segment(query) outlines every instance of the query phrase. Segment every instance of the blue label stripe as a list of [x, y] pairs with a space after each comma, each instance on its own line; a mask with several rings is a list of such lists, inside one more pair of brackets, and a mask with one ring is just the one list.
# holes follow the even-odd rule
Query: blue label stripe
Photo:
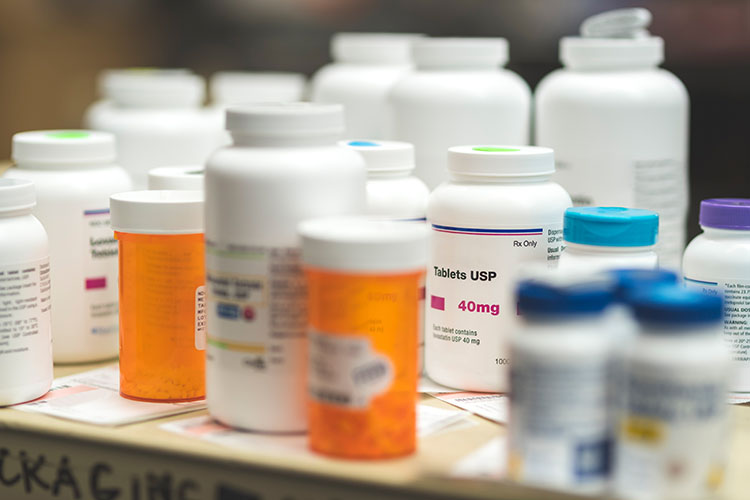
[[110, 210], [111, 209], [107, 208], [105, 209], [85, 210], [84, 213], [85, 216], [92, 215], [110, 214]]
[[683, 280], [686, 281], [693, 283], [702, 284], [700, 285], [718, 286], [718, 282], [713, 282], [697, 280], [685, 277], [683, 277]]
[[486, 235], [509, 236], [543, 235], [543, 228], [517, 229], [496, 229], [470, 228], [447, 226], [432, 224], [432, 228], [436, 231], [457, 234]]

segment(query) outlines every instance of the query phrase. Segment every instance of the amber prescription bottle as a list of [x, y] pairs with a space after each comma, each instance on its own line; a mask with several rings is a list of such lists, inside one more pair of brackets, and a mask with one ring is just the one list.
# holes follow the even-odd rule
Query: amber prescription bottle
[[120, 354], [120, 395], [130, 399], [158, 402], [175, 402], [196, 400], [205, 397], [205, 315], [203, 211], [203, 194], [199, 191], [169, 191], [156, 190], [119, 193], [110, 197], [111, 224], [119, 244]]
[[309, 444], [314, 451], [331, 456], [368, 459], [393, 457], [409, 454], [416, 449], [416, 401], [420, 290], [425, 271], [427, 232], [425, 225], [373, 220], [362, 217], [339, 217], [309, 220], [300, 224], [303, 260], [308, 287], [309, 338], [308, 347], [308, 388]]

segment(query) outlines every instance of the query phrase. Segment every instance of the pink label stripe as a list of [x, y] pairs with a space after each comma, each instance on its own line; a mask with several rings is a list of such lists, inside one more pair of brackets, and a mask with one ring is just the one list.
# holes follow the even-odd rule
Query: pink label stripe
[[437, 232], [449, 233], [454, 234], [478, 235], [489, 236], [516, 236], [537, 235], [541, 235], [544, 233], [486, 233], [476, 232], [458, 231], [454, 231], [438, 229], [433, 229]]
[[98, 289], [102, 289], [107, 287], [107, 282], [106, 277], [97, 277], [95, 278], [87, 278], [85, 286], [87, 290]]
[[439, 310], [445, 310], [445, 298], [439, 296], [431, 295], [431, 308]]

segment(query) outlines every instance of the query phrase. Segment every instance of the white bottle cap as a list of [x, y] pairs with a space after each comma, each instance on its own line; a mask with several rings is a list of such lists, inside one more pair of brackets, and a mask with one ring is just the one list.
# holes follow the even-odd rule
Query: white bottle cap
[[11, 212], [25, 210], [31, 210], [36, 204], [36, 198], [34, 185], [32, 181], [23, 179], [7, 178], [0, 178], [0, 213]]
[[329, 104], [296, 102], [294, 103], [263, 103], [232, 106], [227, 109], [226, 116], [226, 129], [233, 133], [265, 138], [291, 137], [300, 136], [310, 137], [321, 136], [340, 136], [344, 130], [343, 106], [339, 104]]
[[299, 101], [304, 97], [306, 80], [305, 76], [299, 73], [271, 72], [227, 72], [214, 73], [210, 80], [210, 89], [211, 99], [214, 104], [224, 105], [259, 102], [286, 102]]
[[357, 63], [399, 64], [404, 65], [411, 63], [411, 45], [413, 41], [424, 37], [425, 35], [409, 33], [336, 33], [331, 40], [331, 56], [336, 62]]
[[114, 163], [116, 154], [114, 137], [111, 133], [99, 131], [77, 130], [44, 130], [17, 133], [12, 138], [12, 159], [17, 165], [25, 167], [43, 166], [50, 167], [66, 167], [92, 165], [108, 165]]
[[414, 148], [412, 144], [404, 142], [372, 140], [345, 140], [338, 143], [340, 146], [357, 151], [363, 157], [368, 172], [408, 172], [414, 170], [415, 166], [414, 152]]
[[112, 229], [119, 232], [145, 234], [196, 234], [204, 232], [204, 197], [202, 191], [154, 190], [150, 191], [134, 191], [115, 194], [110, 197], [111, 225]]
[[432, 38], [424, 37], [415, 41], [412, 47], [415, 64], [419, 68], [452, 67], [497, 67], [504, 66], [508, 61], [508, 41], [503, 38]]
[[425, 268], [427, 259], [427, 246], [428, 232], [426, 224], [377, 220], [363, 216], [351, 216], [314, 219], [301, 222], [297, 229], [301, 237], [302, 255], [303, 261], [307, 266], [338, 271], [347, 271], [368, 273], [377, 272], [385, 273], [411, 271]]
[[203, 165], [189, 165], [187, 166], [169, 166], [153, 168], [148, 173], [148, 186], [149, 190], [197, 190], [202, 191], [204, 188], [204, 169]]
[[106, 99], [111, 99], [115, 104], [125, 107], [167, 108], [172, 107], [197, 107], [203, 102], [205, 95], [205, 83], [202, 77], [194, 74], [188, 70], [181, 69], [131, 68], [125, 69], [106, 70], [100, 77], [100, 91]]
[[475, 145], [451, 147], [448, 151], [448, 168], [449, 172], [463, 175], [489, 177], [516, 177], [549, 176], [555, 172], [553, 150], [545, 147], [525, 146]]

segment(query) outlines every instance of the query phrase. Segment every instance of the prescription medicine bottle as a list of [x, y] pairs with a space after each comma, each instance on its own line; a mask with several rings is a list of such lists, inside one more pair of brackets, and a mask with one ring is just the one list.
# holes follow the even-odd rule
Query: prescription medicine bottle
[[440, 185], [429, 197], [427, 216], [431, 229], [426, 288], [425, 369], [430, 378], [444, 385], [470, 391], [501, 392], [507, 390], [508, 368], [511, 362], [508, 355], [508, 341], [517, 321], [515, 286], [516, 275], [522, 267], [536, 263], [555, 268], [562, 248], [563, 212], [572, 205], [570, 198], [563, 188], [549, 180], [554, 171], [554, 154], [550, 148], [478, 145], [453, 147], [448, 150], [449, 181]]
[[194, 190], [203, 191], [204, 187], [204, 165], [188, 165], [184, 166], [173, 166], [157, 167], [148, 171], [148, 190]]
[[412, 69], [412, 60], [410, 51], [412, 42], [424, 35], [404, 33], [337, 33], [331, 38], [330, 51], [333, 62], [322, 67], [314, 74], [311, 81], [310, 96], [313, 102], [344, 104], [346, 130], [344, 134], [348, 137], [369, 137], [379, 139], [387, 139], [387, 95], [392, 86], [405, 74]]
[[591, 17], [582, 22], [580, 36], [563, 37], [560, 42], [559, 55], [563, 66], [543, 78], [535, 90], [535, 144], [554, 148], [558, 168], [553, 179], [567, 189], [577, 206], [621, 206], [654, 210], [660, 215], [660, 242], [657, 250], [661, 265], [677, 270], [685, 243], [688, 194], [689, 96], [684, 84], [672, 73], [659, 67], [664, 60], [664, 40], [647, 32], [652, 16], [645, 8], [611, 10]]
[[297, 226], [303, 220], [320, 217], [363, 214], [365, 204], [365, 165], [359, 154], [336, 145], [343, 132], [343, 110], [341, 105], [312, 103], [270, 103], [229, 107], [227, 114], [227, 127], [233, 137], [233, 145], [216, 151], [207, 162], [205, 181], [206, 203], [206, 257], [209, 337], [206, 356], [207, 404], [211, 417], [234, 427], [263, 432], [303, 432], [307, 430], [306, 392], [307, 302]]
[[203, 194], [199, 191], [154, 191], [119, 192], [111, 197], [112, 227], [119, 243], [120, 339], [120, 395], [130, 399], [157, 402], [175, 402], [196, 400], [205, 397], [205, 287], [203, 221]]
[[15, 166], [6, 171], [5, 177], [29, 179], [35, 184], [37, 203], [32, 212], [44, 226], [49, 237], [52, 311], [52, 331], [54, 342], [54, 359], [56, 363], [83, 363], [115, 358], [117, 354], [118, 324], [117, 258], [118, 248], [110, 226], [109, 196], [115, 193], [130, 190], [132, 186], [129, 176], [121, 166], [115, 164], [115, 137], [110, 133], [84, 130], [47, 130], [16, 133], [13, 137], [12, 154]]
[[575, 207], [565, 211], [563, 233], [565, 248], [560, 257], [559, 266], [561, 270], [575, 270], [587, 272], [629, 268], [656, 269], [658, 262], [656, 247], [659, 224], [658, 214], [652, 211], [619, 207]]
[[695, 500], [715, 497], [724, 476], [729, 435], [729, 408], [727, 394], [730, 371], [729, 353], [722, 338], [723, 307], [721, 298], [676, 286], [661, 285], [647, 288], [632, 297], [630, 302], [639, 325], [639, 335], [626, 358], [626, 390], [619, 413], [613, 461], [613, 497], [630, 500], [651, 499], [676, 499]]
[[367, 214], [375, 217], [406, 221], [416, 221], [425, 220], [426, 209], [429, 190], [423, 181], [413, 175], [414, 168], [414, 147], [408, 143], [392, 141], [368, 140], [341, 140], [338, 145], [357, 151], [365, 161], [367, 172]]
[[690, 243], [685, 251], [682, 270], [686, 286], [699, 289], [708, 294], [724, 296], [724, 338], [732, 354], [733, 376], [730, 383], [730, 390], [743, 393], [750, 392], [750, 324], [747, 320], [750, 309], [750, 199], [704, 199], [700, 206], [699, 221], [703, 232]]
[[417, 345], [420, 327], [420, 289], [425, 270], [428, 232], [424, 224], [405, 224], [392, 221], [378, 221], [362, 217], [316, 219], [300, 223], [303, 259], [308, 285], [309, 333], [308, 338], [309, 440], [312, 450], [328, 455], [347, 458], [388, 458], [412, 453], [416, 446]]
[[0, 178], [0, 407], [29, 401], [44, 395], [49, 389], [53, 380], [52, 347], [50, 313], [50, 269], [48, 239], [43, 226], [31, 213], [36, 202], [33, 182], [28, 180]]
[[402, 77], [390, 90], [388, 98], [390, 123], [387, 138], [412, 143], [416, 152], [416, 174], [431, 190], [447, 179], [445, 151], [452, 146], [477, 143], [529, 145], [531, 93], [529, 86], [518, 74], [504, 68], [508, 61], [508, 44], [505, 38], [435, 38], [423, 37], [412, 43], [412, 53], [416, 68]]

